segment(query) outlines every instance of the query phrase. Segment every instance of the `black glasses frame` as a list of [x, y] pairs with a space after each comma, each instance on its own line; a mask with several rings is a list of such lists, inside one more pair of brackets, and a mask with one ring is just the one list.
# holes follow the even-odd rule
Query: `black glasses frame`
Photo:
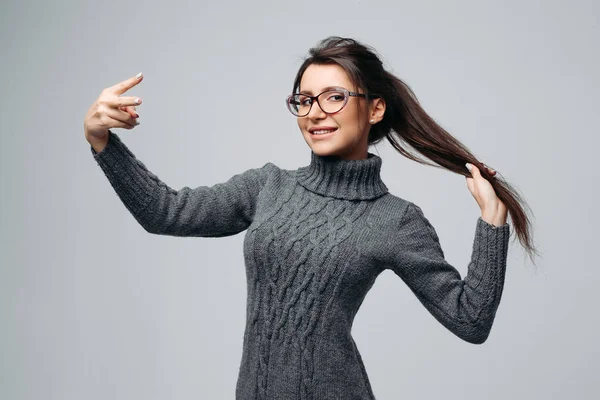
[[[369, 98], [378, 98], [378, 95], [372, 95], [354, 92], [341, 87], [337, 87], [328, 89], [314, 96], [310, 96], [306, 94], [302, 93], [294, 93], [290, 95], [286, 98], [286, 104], [289, 111], [295, 116], [299, 117], [303, 117], [309, 114], [311, 110], [314, 103], [316, 102], [323, 112], [327, 114], [334, 114], [339, 112], [345, 107], [348, 102], [350, 96], [356, 97]], [[334, 112], [326, 112], [321, 106], [318, 98], [323, 94], [329, 92], [333, 92], [336, 91], [342, 91], [345, 95], [344, 102], [340, 108], [340, 109]], [[302, 95], [307, 97], [311, 99], [311, 103], [309, 108], [306, 114], [301, 115], [296, 113], [293, 109], [291, 103], [291, 99], [297, 95]]]

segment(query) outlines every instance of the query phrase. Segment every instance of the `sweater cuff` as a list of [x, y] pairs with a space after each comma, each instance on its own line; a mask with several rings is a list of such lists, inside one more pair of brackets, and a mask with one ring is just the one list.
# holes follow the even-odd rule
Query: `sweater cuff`
[[109, 130], [109, 140], [105, 147], [98, 153], [90, 146], [91, 151], [95, 159], [107, 177], [109, 181], [119, 196], [128, 207], [132, 213], [136, 214], [143, 210], [152, 200], [154, 191], [157, 187], [158, 178], [149, 171], [142, 162], [138, 160], [135, 156], [121, 140], [119, 136], [113, 132]]
[[[473, 269], [471, 274], [480, 276], [474, 276], [475, 280], [479, 282], [483, 280], [490, 283], [502, 285], [504, 273], [506, 266], [508, 247], [510, 235], [510, 225], [507, 223], [501, 226], [496, 226], [487, 222], [480, 217], [478, 217], [476, 225], [475, 237], [473, 242], [472, 263]], [[483, 285], [485, 290], [489, 290], [488, 285]]]
[[495, 250], [499, 250], [501, 252], [508, 243], [509, 235], [510, 237], [510, 225], [507, 223], [501, 226], [494, 225], [487, 222], [480, 216], [477, 220], [476, 229], [476, 239], [479, 239], [493, 246]]

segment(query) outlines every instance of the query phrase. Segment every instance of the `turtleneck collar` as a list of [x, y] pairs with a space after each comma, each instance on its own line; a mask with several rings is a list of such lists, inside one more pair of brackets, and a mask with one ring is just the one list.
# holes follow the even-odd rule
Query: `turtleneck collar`
[[368, 152], [368, 158], [357, 160], [345, 160], [335, 156], [318, 156], [311, 150], [311, 164], [297, 169], [297, 182], [310, 191], [326, 196], [352, 200], [365, 200], [377, 198], [386, 193], [388, 189], [381, 179], [380, 174], [382, 159], [374, 154]]

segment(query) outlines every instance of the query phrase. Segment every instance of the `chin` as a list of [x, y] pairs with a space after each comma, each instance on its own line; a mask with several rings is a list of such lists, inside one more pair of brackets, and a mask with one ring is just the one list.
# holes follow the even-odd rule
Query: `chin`
[[333, 148], [333, 149], [328, 146], [324, 146], [319, 144], [315, 144], [317, 145], [310, 146], [312, 151], [317, 155], [321, 156], [336, 155], [341, 151], [338, 149]]

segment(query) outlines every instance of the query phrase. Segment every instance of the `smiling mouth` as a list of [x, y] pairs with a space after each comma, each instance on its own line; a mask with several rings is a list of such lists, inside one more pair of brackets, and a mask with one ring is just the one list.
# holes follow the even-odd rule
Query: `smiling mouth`
[[328, 135], [337, 131], [337, 127], [336, 129], [326, 130], [317, 130], [309, 133], [313, 136], [321, 136]]

